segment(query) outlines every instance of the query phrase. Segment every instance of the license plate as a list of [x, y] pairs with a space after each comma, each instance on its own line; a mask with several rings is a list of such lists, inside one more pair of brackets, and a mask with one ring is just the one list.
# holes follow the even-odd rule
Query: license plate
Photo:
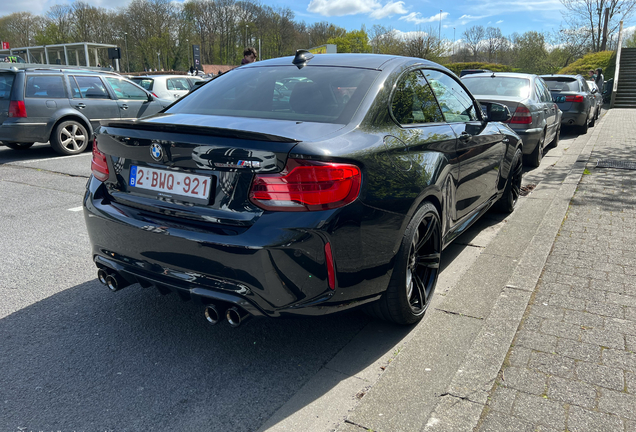
[[159, 192], [161, 195], [170, 197], [174, 195], [207, 200], [212, 184], [212, 179], [209, 177], [180, 172], [169, 171], [137, 166], [131, 166], [130, 173], [129, 185], [133, 187]]
[[565, 102], [566, 98], [565, 96], [557, 96], [553, 97], [553, 102], [557, 103], [561, 103]]

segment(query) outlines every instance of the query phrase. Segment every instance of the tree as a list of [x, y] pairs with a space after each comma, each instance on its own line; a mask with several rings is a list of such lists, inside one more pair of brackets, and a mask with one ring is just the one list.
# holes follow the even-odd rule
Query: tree
[[335, 44], [339, 53], [366, 53], [371, 52], [371, 47], [369, 44], [368, 36], [365, 30], [361, 28], [361, 30], [347, 32], [344, 36], [331, 38], [326, 42], [329, 44]]
[[465, 45], [472, 53], [474, 62], [478, 60], [478, 55], [480, 50], [480, 46], [485, 37], [485, 31], [483, 26], [473, 26], [463, 32], [463, 36]]
[[521, 35], [515, 33], [512, 37], [513, 41], [514, 62], [515, 66], [522, 70], [520, 72], [539, 74], [544, 73], [549, 71], [549, 66], [547, 62], [548, 53], [546, 47], [545, 38], [543, 34], [535, 31], [529, 31]]
[[635, 31], [631, 33], [632, 34], [626, 36], [623, 41], [623, 45], [621, 46], [628, 48], [636, 48], [636, 31]]
[[500, 29], [496, 27], [488, 27], [485, 31], [485, 40], [484, 42], [486, 54], [486, 59], [489, 63], [496, 62], [501, 51], [506, 48], [508, 44], [506, 39], [503, 35]]
[[409, 34], [405, 37], [404, 44], [404, 54], [408, 56], [422, 58], [436, 62], [439, 62], [444, 54], [445, 50], [444, 45], [437, 35], [437, 33], [431, 26], [425, 31], [419, 29], [415, 32]]
[[[572, 29], [585, 28], [588, 33], [591, 40], [591, 49], [596, 52], [605, 48], [607, 40], [617, 31], [620, 21], [626, 21], [633, 16], [636, 11], [636, 0], [560, 0], [566, 10], [563, 14], [564, 18]], [[606, 8], [609, 12], [608, 18], [607, 35], [603, 34], [605, 14]]]
[[372, 49], [372, 52], [383, 54], [402, 54], [405, 50], [404, 42], [403, 38], [399, 37], [397, 31], [390, 27], [385, 27], [377, 24], [372, 27], [370, 36]]

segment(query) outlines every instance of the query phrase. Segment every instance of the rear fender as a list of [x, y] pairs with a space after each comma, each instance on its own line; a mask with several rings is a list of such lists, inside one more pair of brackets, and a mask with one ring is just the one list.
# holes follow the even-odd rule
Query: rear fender
[[69, 108], [65, 108], [56, 112], [56, 116], [50, 119], [47, 123], [47, 129], [52, 133], [57, 125], [62, 122], [70, 120], [77, 121], [84, 125], [84, 126], [91, 137], [93, 136], [94, 131], [88, 118], [76, 110]]

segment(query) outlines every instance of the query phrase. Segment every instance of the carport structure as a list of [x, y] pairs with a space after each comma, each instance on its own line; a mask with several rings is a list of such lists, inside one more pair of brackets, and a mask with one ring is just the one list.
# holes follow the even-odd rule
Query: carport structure
[[99, 51], [118, 47], [115, 45], [83, 42], [73, 43], [23, 47], [0, 50], [0, 54], [19, 55], [25, 59], [27, 63], [35, 63], [51, 65], [71, 65], [87, 67], [96, 67], [99, 63]]

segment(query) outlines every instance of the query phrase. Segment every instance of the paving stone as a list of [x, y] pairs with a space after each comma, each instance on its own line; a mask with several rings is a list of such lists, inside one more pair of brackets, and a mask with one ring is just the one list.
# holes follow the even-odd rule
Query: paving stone
[[576, 376], [580, 380], [603, 387], [619, 391], [623, 391], [624, 387], [623, 370], [621, 369], [604, 366], [593, 363], [583, 362], [579, 362], [576, 366]]
[[623, 349], [624, 347], [624, 336], [615, 332], [597, 328], [593, 328], [584, 330], [583, 331], [581, 340], [586, 343], [603, 346], [608, 348]]
[[636, 421], [626, 420], [624, 421], [625, 425], [625, 432], [636, 432]]
[[574, 286], [579, 286], [581, 287], [588, 286], [590, 282], [588, 278], [582, 277], [575, 274], [563, 273], [559, 273], [557, 277], [556, 282], [567, 284]]
[[550, 320], [544, 320], [541, 327], [541, 332], [545, 334], [550, 335], [567, 338], [575, 340], [579, 340], [581, 336], [582, 331], [581, 327], [574, 324]]
[[590, 286], [591, 290], [607, 292], [613, 292], [617, 293], [622, 294], [624, 293], [625, 287], [624, 283], [615, 281], [610, 282], [606, 280], [592, 280]]
[[585, 303], [584, 299], [577, 298], [569, 296], [565, 296], [557, 294], [550, 294], [548, 305], [573, 310], [578, 310], [582, 311], [585, 310]]
[[539, 332], [541, 331], [541, 326], [543, 322], [545, 319], [539, 316], [529, 315], [524, 320], [522, 324], [524, 330]]
[[510, 414], [513, 405], [517, 394], [517, 390], [510, 388], [505, 387], [501, 385], [497, 385], [488, 400], [487, 404], [491, 410], [499, 411], [503, 413]]
[[553, 352], [556, 347], [557, 341], [557, 337], [555, 336], [547, 335], [522, 329], [517, 333], [515, 345], [524, 347], [539, 351], [548, 352]]
[[636, 396], [626, 393], [609, 390], [602, 390], [598, 406], [599, 411], [614, 414], [627, 419], [636, 420]]
[[600, 302], [588, 301], [586, 304], [586, 310], [587, 312], [604, 316], [619, 318], [625, 318], [624, 307], [623, 305], [612, 303]]
[[[524, 367], [527, 366], [532, 350], [528, 348], [520, 346], [515, 346], [510, 349], [508, 357], [508, 361], [510, 366]], [[600, 354], [599, 357], [600, 360]]]
[[565, 430], [565, 409], [562, 403], [545, 399], [541, 396], [529, 395], [523, 393], [519, 393], [513, 407], [513, 415], [519, 417], [524, 420], [532, 423], [539, 424], [561, 430]]
[[636, 307], [636, 296], [631, 296], [608, 292], [607, 297], [607, 301], [619, 304], [630, 307]]
[[551, 319], [557, 321], [562, 320], [564, 315], [564, 309], [560, 307], [555, 306], [551, 306], [548, 304], [541, 304], [543, 303], [533, 305], [530, 310], [530, 314], [544, 318]]
[[591, 385], [583, 382], [574, 380], [561, 378], [556, 376], [551, 376], [548, 381], [548, 388], [547, 395], [550, 400], [555, 400], [581, 406], [590, 409], [594, 408], [597, 395], [595, 388]]
[[629, 393], [633, 395], [636, 395], [636, 373], [628, 372], [624, 372], [625, 376], [625, 390]]
[[543, 394], [545, 390], [547, 382], [547, 376], [543, 373], [524, 368], [514, 367], [511, 367], [504, 369], [501, 384], [506, 387], [523, 391], [529, 393], [539, 395]]
[[555, 352], [557, 354], [577, 360], [599, 363], [601, 360], [601, 347], [597, 345], [593, 345], [567, 339], [558, 339], [557, 346]]
[[603, 327], [604, 321], [601, 316], [585, 312], [566, 310], [564, 313], [563, 321], [581, 326], [590, 327]]
[[605, 328], [610, 331], [613, 331], [625, 334], [636, 335], [636, 321], [633, 321], [616, 318], [608, 318], [605, 322]]
[[534, 432], [535, 430], [534, 425], [526, 421], [493, 410], [486, 415], [482, 424], [478, 431], [483, 432]]
[[[625, 307], [624, 309], [625, 315], [625, 319], [633, 321], [636, 321], [636, 307]], [[618, 317], [621, 318], [623, 317]]]
[[626, 335], [626, 349], [631, 352], [636, 352], [636, 336]]
[[529, 363], [529, 367], [550, 375], [555, 375], [566, 378], [574, 378], [575, 367], [575, 363], [573, 359], [567, 358], [559, 355], [536, 352], [532, 352]]
[[624, 426], [622, 420], [614, 415], [596, 412], [591, 411], [577, 406], [570, 406], [567, 424], [567, 430], [570, 432], [618, 432], [623, 430]]
[[569, 293], [569, 296], [590, 301], [605, 302], [607, 293], [606, 291], [594, 289], [587, 287], [572, 287]]

